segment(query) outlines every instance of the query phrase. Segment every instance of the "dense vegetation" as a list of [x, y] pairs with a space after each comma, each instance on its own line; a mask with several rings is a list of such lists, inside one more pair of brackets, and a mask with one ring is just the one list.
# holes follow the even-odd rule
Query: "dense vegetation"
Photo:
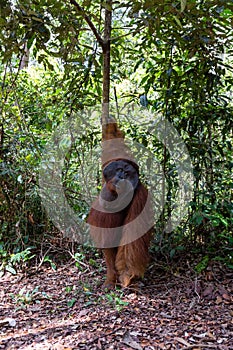
[[[193, 166], [194, 181], [193, 196], [188, 213], [172, 232], [167, 233], [164, 228], [176, 200], [177, 182], [177, 170], [168, 149], [149, 130], [151, 121], [147, 121], [142, 125], [119, 115], [120, 122], [129, 139], [136, 141], [154, 153], [159, 161], [167, 182], [166, 202], [157, 224], [153, 248], [154, 253], [171, 258], [179, 251], [201, 252], [203, 257], [197, 269], [205, 268], [211, 258], [223, 260], [227, 265], [233, 267], [233, 213], [232, 194], [233, 182], [232, 175], [233, 161], [232, 138], [233, 114], [232, 93], [233, 77], [232, 73], [233, 3], [226, 0], [201, 1], [197, 0], [168, 2], [152, 0], [136, 1], [77, 1], [63, 2], [55, 0], [29, 1], [11, 1], [5, 0], [1, 3], [0, 32], [0, 72], [1, 76], [0, 133], [0, 252], [2, 267], [14, 272], [14, 267], [19, 263], [26, 262], [32, 258], [52, 262], [53, 254], [70, 244], [56, 229], [42, 206], [38, 182], [38, 174], [42, 157], [48, 141], [55, 130], [71, 116], [75, 116], [77, 123], [84, 126], [82, 135], [76, 139], [66, 156], [62, 172], [65, 194], [79, 219], [84, 220], [88, 212], [88, 199], [84, 196], [80, 175], [90, 164], [86, 152], [94, 149], [101, 141], [101, 126], [98, 118], [83, 121], [81, 112], [87, 107], [97, 106], [102, 100], [102, 73], [103, 57], [99, 39], [104, 29], [104, 12], [113, 9], [111, 41], [111, 83], [110, 98], [112, 103], [117, 104], [119, 100], [128, 105], [133, 103], [167, 119], [179, 133], [187, 146]], [[94, 184], [98, 188], [100, 176], [100, 166]]]

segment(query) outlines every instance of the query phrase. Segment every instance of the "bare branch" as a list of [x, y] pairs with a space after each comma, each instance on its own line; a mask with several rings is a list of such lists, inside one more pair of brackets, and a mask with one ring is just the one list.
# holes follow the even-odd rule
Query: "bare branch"
[[89, 26], [96, 38], [98, 42], [101, 46], [102, 48], [104, 45], [104, 41], [99, 33], [96, 28], [89, 16], [85, 13], [85, 10], [75, 1], [77, 0], [70, 0], [70, 3], [75, 6], [78, 11], [80, 12], [82, 16]]

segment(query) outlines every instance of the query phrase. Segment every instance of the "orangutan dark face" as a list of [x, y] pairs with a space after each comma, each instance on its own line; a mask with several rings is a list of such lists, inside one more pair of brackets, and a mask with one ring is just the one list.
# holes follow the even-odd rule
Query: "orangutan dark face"
[[118, 160], [110, 163], [105, 167], [103, 171], [103, 175], [105, 180], [102, 190], [100, 194], [100, 203], [103, 207], [105, 209], [111, 212], [119, 211], [125, 209], [129, 204], [133, 198], [135, 189], [137, 188], [139, 181], [139, 176], [137, 171], [135, 167], [130, 163], [124, 160]]

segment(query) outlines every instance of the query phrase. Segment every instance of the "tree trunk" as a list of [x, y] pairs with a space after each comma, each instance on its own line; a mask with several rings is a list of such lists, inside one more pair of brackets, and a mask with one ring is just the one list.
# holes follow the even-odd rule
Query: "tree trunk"
[[23, 49], [24, 53], [20, 61], [19, 71], [20, 70], [21, 70], [25, 68], [28, 68], [29, 60], [29, 56], [30, 52], [27, 46], [27, 44], [26, 42]]
[[111, 33], [112, 11], [112, 0], [107, 0], [106, 3], [105, 13], [104, 34], [103, 47], [102, 45], [103, 53], [103, 75], [102, 108], [102, 135], [104, 135], [106, 131], [106, 126], [108, 122], [109, 118], [110, 86], [110, 52], [111, 48], [110, 45]]

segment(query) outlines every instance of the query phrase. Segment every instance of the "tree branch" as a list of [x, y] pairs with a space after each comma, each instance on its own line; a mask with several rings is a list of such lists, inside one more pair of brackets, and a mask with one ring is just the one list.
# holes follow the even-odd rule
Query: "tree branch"
[[77, 0], [70, 0], [70, 3], [75, 6], [78, 11], [80, 12], [82, 16], [89, 26], [96, 38], [98, 42], [101, 46], [102, 48], [104, 45], [104, 41], [99, 33], [96, 28], [89, 16], [85, 13], [85, 10], [75, 1]]
[[109, 112], [110, 90], [110, 73], [111, 51], [111, 43], [110, 43], [112, 24], [112, 0], [106, 0], [105, 14], [104, 29], [104, 35], [103, 56], [103, 79], [102, 102], [102, 114], [101, 118], [102, 130], [102, 140], [104, 141], [106, 136], [110, 132], [108, 131], [109, 117]]
[[[111, 32], [112, 26], [111, 28], [112, 16], [112, 0], [107, 0], [106, 2], [108, 6], [108, 7], [105, 8], [105, 15], [104, 30], [103, 51], [103, 103], [105, 104], [109, 104], [110, 83], [110, 52], [111, 48], [110, 47]], [[109, 113], [106, 113], [105, 117], [107, 117]]]

